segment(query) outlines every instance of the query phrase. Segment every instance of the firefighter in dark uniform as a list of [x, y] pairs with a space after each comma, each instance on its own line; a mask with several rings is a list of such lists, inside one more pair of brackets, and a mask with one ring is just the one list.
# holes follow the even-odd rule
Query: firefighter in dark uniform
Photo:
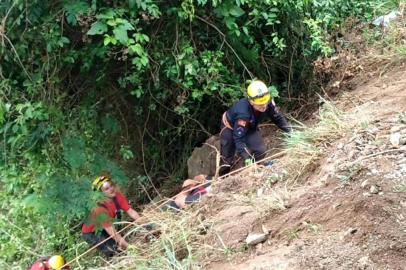
[[290, 132], [291, 128], [286, 119], [277, 109], [274, 102], [271, 97], [268, 87], [261, 81], [254, 79], [247, 88], [247, 98], [242, 98], [223, 114], [221, 126], [220, 141], [221, 146], [220, 149], [221, 158], [219, 175], [223, 175], [229, 172], [232, 165], [233, 165], [235, 152], [243, 159], [246, 166], [265, 157], [266, 148], [263, 140], [258, 128], [258, 124], [261, 119], [268, 117], [284, 132]]

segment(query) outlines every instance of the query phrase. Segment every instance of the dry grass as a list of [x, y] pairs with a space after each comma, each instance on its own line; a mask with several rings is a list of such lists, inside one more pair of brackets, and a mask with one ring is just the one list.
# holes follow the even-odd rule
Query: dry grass
[[323, 154], [323, 150], [333, 141], [343, 136], [353, 126], [343, 113], [338, 110], [331, 102], [321, 99], [323, 103], [319, 110], [318, 118], [318, 122], [314, 127], [310, 127], [298, 122], [300, 124], [290, 135], [285, 138], [285, 145], [287, 150], [287, 154], [285, 168], [288, 173], [288, 177], [287, 181], [291, 184], [295, 184], [300, 177], [312, 167]]
[[175, 269], [179, 270], [190, 269], [198, 269], [193, 255], [198, 246], [196, 239], [200, 232], [199, 222], [197, 216], [197, 212], [187, 212], [183, 211], [179, 213], [165, 212], [158, 210], [151, 209], [143, 212], [143, 216], [148, 220], [148, 224], [153, 224], [153, 230], [147, 230], [140, 226], [134, 225], [126, 234], [126, 238], [131, 245], [126, 252], [107, 263], [105, 267], [93, 268], [98, 270], [117, 269], [124, 269], [128, 270], [133, 269]]

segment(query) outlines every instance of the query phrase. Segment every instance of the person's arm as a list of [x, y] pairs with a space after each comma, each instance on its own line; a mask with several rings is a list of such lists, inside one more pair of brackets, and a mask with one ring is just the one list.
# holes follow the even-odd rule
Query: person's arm
[[133, 208], [129, 208], [126, 212], [134, 221], [137, 221], [140, 217], [140, 216]]
[[276, 107], [275, 103], [273, 102], [271, 102], [268, 107], [268, 115], [271, 119], [279, 128], [285, 132], [290, 132], [292, 128], [291, 127], [286, 119], [283, 115]]
[[236, 119], [233, 129], [233, 138], [235, 143], [236, 151], [237, 152], [239, 156], [241, 156], [243, 160], [249, 158], [248, 147], [247, 149], [246, 140], [246, 135], [248, 128], [248, 121], [243, 119]]
[[118, 233], [116, 231], [113, 226], [108, 226], [110, 227], [104, 227], [104, 229], [115, 241], [123, 250], [127, 249], [128, 245], [128, 242]]

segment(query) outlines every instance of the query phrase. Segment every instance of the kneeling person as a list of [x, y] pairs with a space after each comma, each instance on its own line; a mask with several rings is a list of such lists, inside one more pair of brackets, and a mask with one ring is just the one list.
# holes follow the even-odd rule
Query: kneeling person
[[264, 118], [269, 118], [282, 130], [287, 133], [291, 131], [291, 128], [285, 117], [278, 111], [267, 86], [261, 81], [255, 80], [250, 83], [247, 89], [247, 97], [239, 100], [229, 109], [224, 113], [221, 121], [220, 144], [220, 152], [221, 156], [220, 165], [220, 176], [227, 174], [230, 170], [234, 163], [235, 151], [244, 161], [245, 165], [250, 165], [254, 161], [262, 160], [265, 157], [266, 147], [258, 127], [259, 122]]
[[115, 230], [113, 223], [114, 219], [121, 219], [121, 210], [125, 212], [135, 221], [140, 218], [139, 214], [130, 206], [125, 196], [118, 191], [109, 177], [105, 176], [100, 176], [95, 179], [93, 183], [94, 190], [102, 191], [108, 198], [105, 202], [99, 203], [97, 208], [93, 209], [87, 220], [82, 227], [82, 236], [86, 242], [93, 246], [102, 243], [97, 246], [98, 250], [108, 257], [111, 257], [121, 249], [123, 250], [127, 249], [128, 245], [127, 241]]

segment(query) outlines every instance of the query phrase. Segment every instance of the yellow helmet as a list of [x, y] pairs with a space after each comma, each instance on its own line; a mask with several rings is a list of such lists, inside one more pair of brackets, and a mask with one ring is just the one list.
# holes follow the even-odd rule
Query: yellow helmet
[[60, 269], [65, 265], [65, 262], [62, 256], [58, 255], [53, 255], [55, 256], [50, 257], [48, 261], [48, 265], [53, 269], [55, 270]]
[[253, 104], [258, 105], [263, 105], [268, 103], [271, 98], [268, 87], [262, 81], [258, 80], [253, 80], [249, 85], [247, 88], [247, 92], [248, 98]]
[[103, 175], [98, 177], [93, 181], [92, 185], [94, 190], [100, 191], [101, 188], [105, 182], [111, 181], [109, 177]]

